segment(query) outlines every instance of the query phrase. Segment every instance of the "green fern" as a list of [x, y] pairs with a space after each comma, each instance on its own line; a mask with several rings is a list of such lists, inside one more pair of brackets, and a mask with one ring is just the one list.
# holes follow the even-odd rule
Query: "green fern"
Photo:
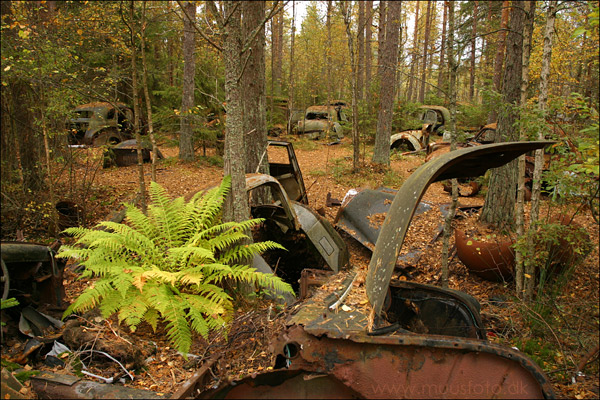
[[254, 255], [272, 249], [284, 249], [279, 244], [270, 241], [257, 243], [243, 244], [251, 227], [263, 220], [255, 219], [238, 223], [221, 221], [221, 210], [231, 182], [227, 176], [219, 187], [205, 193], [197, 193], [187, 204], [182, 197], [172, 200], [161, 186], [152, 181], [149, 191], [151, 201], [147, 215], [133, 205], [126, 205], [126, 224], [103, 222], [98, 225], [104, 229], [69, 228], [65, 232], [76, 239], [75, 245], [62, 247], [58, 257], [78, 259], [85, 268], [82, 278], [98, 277], [95, 283], [84, 291], [65, 312], [63, 317], [97, 307], [105, 318], [116, 313], [119, 320], [134, 330], [144, 320], [155, 330], [160, 319], [166, 322], [168, 336], [175, 348], [186, 355], [192, 343], [192, 331], [206, 338], [211, 330], [217, 330], [224, 326], [232, 309], [231, 298], [221, 286], [224, 280], [244, 282], [282, 293], [293, 293], [291, 286], [274, 275], [263, 274], [243, 263]]

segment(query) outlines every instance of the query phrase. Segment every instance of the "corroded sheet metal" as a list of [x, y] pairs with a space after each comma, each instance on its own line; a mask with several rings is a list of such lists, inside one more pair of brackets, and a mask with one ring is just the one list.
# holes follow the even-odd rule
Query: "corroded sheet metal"
[[311, 371], [323, 374], [342, 383], [346, 388], [364, 398], [553, 398], [554, 394], [550, 384], [537, 365], [517, 351], [478, 340], [429, 335], [402, 334], [377, 337], [362, 337], [352, 336], [350, 341], [316, 336], [308, 333], [303, 327], [294, 324], [273, 345], [274, 353], [286, 359], [289, 370]]
[[[381, 188], [376, 190], [370, 189], [365, 189], [352, 196], [347, 194], [343, 204], [338, 211], [336, 218], [336, 226], [344, 231], [358, 241], [369, 250], [373, 251], [381, 230], [381, 225], [387, 214], [394, 198], [398, 191], [386, 188]], [[399, 256], [398, 261], [411, 265], [420, 257], [422, 247], [419, 245], [417, 250], [411, 250], [407, 254]], [[414, 215], [419, 215], [431, 210], [435, 206], [428, 202], [422, 201], [418, 205]], [[449, 206], [446, 204], [439, 207], [443, 218], [449, 213]], [[437, 228], [436, 236], [443, 230], [443, 222]]]
[[515, 255], [512, 247], [512, 242], [507, 240], [500, 242], [486, 242], [472, 238], [468, 238], [464, 231], [457, 229], [455, 232], [455, 241], [457, 250], [457, 254], [459, 258], [471, 272], [487, 280], [500, 282], [512, 279], [515, 260]]
[[421, 198], [430, 184], [436, 181], [454, 178], [462, 178], [482, 175], [487, 169], [499, 167], [527, 152], [544, 147], [554, 142], [548, 141], [538, 141], [534, 142], [513, 142], [485, 145], [458, 150], [443, 155], [434, 159], [418, 168], [405, 182], [395, 197], [385, 220], [382, 226], [380, 235], [369, 266], [366, 282], [368, 297], [377, 315], [381, 312], [385, 297], [397, 258], [414, 212]]
[[199, 398], [207, 398], [246, 399], [250, 398], [261, 399], [267, 398], [278, 399], [302, 398], [307, 399], [316, 399], [320, 398], [331, 399], [355, 399], [361, 396], [346, 386], [333, 375], [299, 370], [278, 370], [262, 374], [251, 376], [225, 385], [215, 390], [202, 393]]

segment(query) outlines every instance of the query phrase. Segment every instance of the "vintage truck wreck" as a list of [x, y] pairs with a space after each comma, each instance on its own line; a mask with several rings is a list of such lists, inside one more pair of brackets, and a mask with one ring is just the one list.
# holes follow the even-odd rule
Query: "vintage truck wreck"
[[366, 276], [365, 285], [360, 284], [362, 272], [356, 269], [339, 273], [305, 302], [295, 305], [287, 322], [285, 332], [274, 339], [270, 348], [276, 356], [275, 371], [250, 376], [201, 393], [187, 390], [197, 398], [229, 398], [320, 397], [331, 398], [555, 398], [550, 383], [540, 367], [519, 351], [487, 342], [479, 311], [479, 305], [473, 297], [458, 291], [391, 279], [398, 255], [414, 212], [429, 184], [436, 181], [483, 174], [488, 168], [498, 167], [526, 152], [546, 146], [551, 142], [514, 142], [478, 146], [445, 154], [420, 167], [409, 178], [395, 196], [382, 227]]
[[68, 121], [69, 139], [69, 143], [86, 145], [99, 146], [108, 144], [114, 145], [133, 137], [134, 131], [133, 119], [134, 117], [133, 110], [124, 104], [120, 103], [97, 102], [77, 106], [73, 111], [74, 117]]

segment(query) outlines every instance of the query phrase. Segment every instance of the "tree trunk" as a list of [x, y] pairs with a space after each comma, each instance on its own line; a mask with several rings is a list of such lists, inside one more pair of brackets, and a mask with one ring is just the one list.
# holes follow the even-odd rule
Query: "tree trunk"
[[357, 83], [358, 79], [357, 74], [356, 57], [354, 48], [353, 35], [351, 29], [351, 23], [352, 7], [346, 2], [341, 2], [340, 5], [344, 20], [350, 57], [350, 61], [352, 73], [351, 79], [352, 93], [352, 128], [353, 150], [353, 174], [359, 170], [359, 154], [360, 150], [359, 145], [358, 116], [358, 88]]
[[409, 81], [409, 85], [407, 93], [407, 100], [412, 101], [414, 97], [413, 94], [414, 93], [413, 89], [415, 86], [415, 75], [418, 70], [419, 61], [418, 60], [418, 50], [417, 46], [418, 34], [418, 26], [420, 3], [416, 1], [416, 8], [414, 28], [413, 43]]
[[229, 17], [225, 26], [220, 27], [224, 35], [223, 50], [223, 56], [225, 63], [225, 84], [227, 115], [224, 151], [224, 175], [231, 175], [231, 190], [226, 199], [224, 210], [224, 220], [240, 222], [249, 219], [249, 212], [248, 199], [245, 188], [245, 155], [243, 125], [242, 117], [243, 107], [241, 100], [240, 79], [242, 74], [241, 39], [241, 25], [240, 21], [241, 5], [239, 1], [228, 1], [223, 3], [224, 15]]
[[[506, 110], [499, 115], [495, 142], [513, 141], [518, 140], [518, 133], [514, 128], [514, 124], [519, 115], [518, 110], [520, 99], [520, 93], [522, 74], [523, 32], [525, 17], [525, 13], [522, 7], [516, 6], [511, 9], [510, 29], [507, 39], [507, 54], [502, 87], [503, 100]], [[484, 206], [480, 217], [482, 221], [496, 225], [501, 229], [512, 228], [514, 223], [515, 200], [517, 181], [517, 160], [513, 161], [501, 167], [492, 169]]]
[[[525, 2], [524, 7], [527, 14], [524, 28], [523, 59], [522, 77], [520, 95], [520, 104], [524, 107], [527, 99], [526, 97], [529, 78], [529, 63], [531, 51], [531, 46], [536, 4], [535, 0]], [[516, 217], [515, 221], [517, 237], [522, 237], [524, 234], [524, 208], [525, 186], [525, 170], [526, 164], [525, 155], [521, 155], [518, 160], [518, 181], [517, 204]], [[523, 254], [519, 251], [515, 251], [515, 277], [516, 295], [521, 298], [523, 294], [524, 271], [523, 268]], [[526, 138], [524, 127], [522, 125], [520, 131], [520, 140], [525, 142]]]
[[[250, 51], [242, 56], [245, 69], [242, 76], [241, 84], [243, 88], [241, 92], [243, 108], [243, 128], [245, 143], [246, 160], [245, 173], [255, 173], [262, 158], [262, 162], [259, 171], [263, 173], [268, 173], [268, 163], [265, 157], [261, 157], [266, 149], [267, 138], [265, 82], [265, 57], [264, 53], [265, 31], [263, 26], [252, 43]], [[243, 37], [248, 38], [256, 27], [260, 25], [264, 19], [266, 2], [263, 0], [250, 2], [242, 2], [243, 10]]]
[[[457, 98], [456, 83], [459, 63], [455, 60], [454, 49], [455, 44], [454, 37], [455, 26], [454, 7], [454, 1], [448, 2], [449, 22], [448, 49], [448, 67], [450, 74], [449, 90], [450, 98], [450, 110], [451, 117], [450, 124], [451, 140], [450, 145], [451, 151], [456, 150], [456, 120]], [[452, 200], [450, 209], [445, 219], [441, 258], [442, 264], [442, 287], [448, 288], [449, 276], [449, 244], [452, 231], [452, 225], [458, 201], [458, 185], [456, 179], [452, 179]]]
[[425, 98], [426, 72], [427, 70], [427, 55], [429, 43], [430, 29], [431, 4], [431, 0], [428, 0], [427, 5], [425, 33], [424, 42], [422, 62], [421, 71], [420, 90], [419, 95], [419, 102], [424, 104]]
[[443, 1], [443, 20], [442, 27], [441, 46], [440, 55], [438, 76], [437, 83], [437, 96], [441, 98], [442, 92], [442, 87], [444, 84], [444, 68], [445, 64], [444, 60], [445, 56], [446, 38], [447, 32], [446, 34], [447, 17], [448, 1]]
[[[331, 55], [331, 51], [326, 51], [326, 60], [327, 82], [327, 101], [329, 104], [332, 99], [333, 88], [332, 85], [331, 68], [332, 60]], [[327, 31], [327, 49], [332, 49], [331, 21], [331, 14], [333, 10], [332, 0], [328, 0], [327, 5], [326, 27]]]
[[473, 18], [471, 40], [471, 61], [470, 70], [469, 93], [469, 101], [473, 102], [474, 100], [475, 74], [476, 48], [477, 26], [478, 14], [478, 1], [474, 1]]
[[292, 3], [291, 40], [290, 38], [290, 66], [289, 89], [289, 97], [288, 104], [289, 114], [287, 117], [287, 132], [291, 132], [291, 127], [292, 123], [291, 119], [293, 110], [295, 106], [295, 77], [294, 73], [295, 57], [295, 36], [296, 32], [295, 25], [296, 20], [295, 17], [295, 0], [293, 0]]
[[153, 123], [151, 103], [149, 92], [147, 75], [148, 73], [145, 49], [146, 13], [146, 3], [144, 2], [142, 6], [142, 18], [141, 41], [141, 49], [143, 72], [143, 87], [146, 106], [148, 126], [148, 135], [151, 141], [152, 149], [151, 181], [156, 182], [156, 168], [158, 148], [157, 147], [153, 129]]
[[140, 200], [141, 208], [144, 213], [146, 212], [145, 185], [144, 170], [142, 148], [142, 140], [140, 132], [140, 107], [138, 101], [137, 67], [136, 57], [137, 58], [136, 42], [135, 40], [136, 36], [134, 20], [134, 10], [135, 2], [131, 0], [130, 7], [130, 26], [131, 34], [130, 38], [131, 42], [131, 52], [132, 96], [134, 115], [134, 133], [137, 143], [137, 158], [139, 186], [138, 193]]
[[188, 1], [184, 5], [185, 9], [185, 13], [190, 18], [184, 17], [183, 57], [184, 59], [184, 69], [181, 112], [181, 122], [179, 146], [179, 156], [182, 161], [194, 161], [193, 136], [193, 118], [191, 111], [194, 106], [195, 72], [195, 57], [194, 53], [195, 47], [195, 32], [194, 28], [196, 9], [194, 2]]
[[381, 76], [383, 69], [381, 65], [382, 61], [382, 53], [384, 45], [386, 30], [388, 1], [382, 0], [379, 3], [379, 18], [378, 33], [377, 68], [377, 72], [380, 84], [381, 82]]
[[366, 15], [365, 38], [365, 97], [369, 104], [369, 110], [372, 97], [371, 94], [372, 65], [372, 50], [371, 45], [372, 35], [373, 13], [373, 0], [366, 1]]
[[[548, 88], [553, 43], [554, 29], [556, 15], [557, 1], [553, 0], [548, 3], [546, 14], [546, 24], [544, 36], [542, 63], [540, 74], [540, 81], [538, 103], [540, 118], [538, 125], [538, 140], [544, 140], [544, 131], [545, 119], [547, 112]], [[535, 162], [532, 193], [530, 219], [529, 229], [535, 229], [535, 224], [539, 218], [539, 208], [541, 189], [541, 174], [543, 166], [543, 149], [535, 151]], [[525, 280], [525, 297], [529, 299], [533, 297], [534, 279]], [[534, 274], [533, 267], [526, 268], [526, 271], [533, 279]]]
[[[506, 40], [508, 23], [510, 6], [508, 0], [504, 0], [502, 4], [501, 15], [501, 22], [500, 31], [498, 34], [498, 44], [494, 64], [494, 72], [493, 81], [495, 90], [500, 93], [502, 89], [503, 63], [505, 52]], [[496, 108], [493, 109], [488, 117], [488, 123], [492, 123], [497, 121], [498, 115]]]
[[274, 90], [273, 95], [276, 96], [281, 96], [281, 90], [283, 50], [283, 12], [281, 12], [272, 17], [272, 40], [273, 44], [272, 48], [273, 66], [272, 77]]
[[400, 28], [401, 4], [399, 0], [388, 3], [388, 23], [386, 27], [384, 46], [383, 50], [380, 54], [381, 58], [380, 68], [382, 68], [380, 91], [380, 106], [379, 108], [373, 160], [374, 163], [389, 166], [390, 162], [390, 145], [391, 127], [393, 112], [393, 103], [396, 89], [395, 80], [398, 55], [398, 40]]
[[358, 50], [356, 78], [357, 94], [358, 100], [360, 101], [364, 100], [364, 86], [363, 82], [364, 76], [365, 54], [365, 2], [362, 1], [358, 1], [358, 13], [357, 36], [357, 46]]

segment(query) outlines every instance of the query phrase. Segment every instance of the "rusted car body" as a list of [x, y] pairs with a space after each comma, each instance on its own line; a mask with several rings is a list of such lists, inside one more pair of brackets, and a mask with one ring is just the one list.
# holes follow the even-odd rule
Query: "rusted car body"
[[391, 135], [390, 142], [391, 149], [397, 149], [405, 151], [420, 151], [426, 149], [430, 141], [430, 137], [434, 135], [441, 136], [445, 133], [445, 125], [450, 121], [450, 114], [448, 109], [442, 106], [424, 105], [419, 108], [419, 119], [422, 123], [421, 129], [414, 127], [414, 129], [405, 130], [401, 132]]
[[2, 274], [2, 298], [15, 297], [21, 305], [32, 305], [36, 306], [44, 304], [57, 308], [63, 307], [65, 293], [63, 285], [63, 272], [65, 265], [64, 261], [54, 258], [56, 252], [60, 246], [60, 242], [56, 241], [53, 245], [49, 246], [39, 244], [22, 242], [1, 242], [0, 247]]
[[344, 130], [341, 123], [347, 122], [347, 117], [345, 113], [345, 108], [340, 104], [335, 106], [314, 106], [308, 107], [303, 119], [299, 121], [296, 128], [296, 133], [305, 135], [312, 139], [322, 139], [328, 137], [340, 140], [344, 135]]
[[[457, 148], [470, 147], [485, 144], [489, 144], [494, 142], [497, 127], [497, 123], [492, 123], [483, 126], [473, 137], [467, 139], [467, 141], [463, 143], [457, 143]], [[450, 145], [448, 138], [444, 138], [444, 139], [431, 143], [427, 146], [427, 152], [428, 158], [427, 161], [433, 157], [429, 157], [432, 153], [436, 154], [435, 156], [449, 151]]]
[[[104, 159], [103, 164], [103, 168], [107, 168], [113, 166], [128, 166], [137, 164], [138, 161], [137, 156], [137, 139], [129, 139], [117, 144], [114, 146], [107, 147], [103, 156]], [[142, 148], [142, 160], [144, 163], [151, 162], [152, 144], [143, 141]], [[164, 158], [163, 154], [157, 148], [157, 159], [161, 159]]]
[[134, 131], [133, 121], [134, 115], [132, 109], [121, 103], [96, 102], [78, 106], [72, 111], [75, 115], [69, 122], [68, 127], [70, 144], [78, 144], [98, 146], [108, 144], [114, 145], [128, 139], [132, 138]]
[[368, 268], [364, 286], [358, 279], [363, 272], [357, 269], [335, 275], [309, 299], [293, 308], [284, 332], [273, 340], [271, 350], [276, 357], [274, 371], [248, 377], [199, 394], [199, 398], [260, 398], [289, 397], [382, 398], [555, 398], [550, 383], [540, 367], [521, 352], [487, 342], [476, 299], [462, 292], [427, 285], [391, 280], [395, 264], [413, 215], [426, 189], [432, 182], [483, 174], [489, 168], [496, 168], [526, 152], [543, 147], [553, 142], [515, 142], [479, 146], [447, 153], [423, 165], [412, 174], [395, 196], [382, 227]]
[[250, 194], [255, 190], [267, 190], [270, 201], [253, 204], [255, 197], [249, 195], [252, 217], [266, 219], [252, 234], [256, 241], [273, 240], [283, 245], [287, 250], [272, 250], [254, 257], [253, 267], [264, 273], [275, 273], [291, 285], [297, 291], [299, 287], [299, 281], [302, 271], [306, 266], [337, 272], [348, 264], [349, 256], [347, 246], [340, 236], [330, 223], [304, 204], [290, 199], [286, 191], [280, 182], [272, 176], [264, 174], [246, 174], [246, 190]]
[[308, 205], [308, 199], [302, 175], [292, 143], [285, 141], [268, 140], [267, 145], [267, 158], [269, 166], [269, 173], [279, 181], [285, 190], [290, 199]]

